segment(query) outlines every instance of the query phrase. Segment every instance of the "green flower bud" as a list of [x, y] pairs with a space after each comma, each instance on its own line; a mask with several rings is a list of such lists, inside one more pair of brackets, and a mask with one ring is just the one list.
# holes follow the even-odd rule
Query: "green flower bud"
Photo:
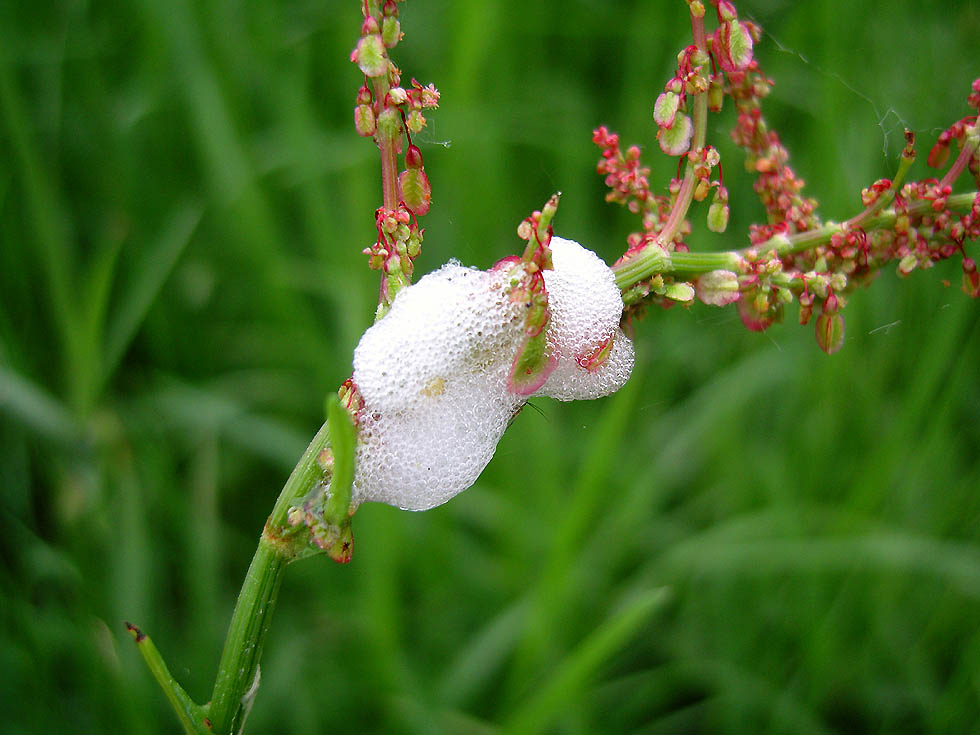
[[379, 77], [388, 72], [388, 60], [380, 34], [369, 34], [360, 39], [354, 52], [353, 57], [361, 71], [368, 77]]
[[829, 355], [838, 351], [843, 344], [844, 332], [844, 321], [842, 315], [838, 312], [829, 312], [825, 311], [818, 316], [815, 329], [817, 342], [821, 349]]
[[670, 90], [659, 95], [655, 103], [653, 117], [658, 126], [668, 128], [672, 126], [679, 107], [680, 96]]
[[398, 139], [401, 133], [401, 120], [397, 110], [392, 108], [388, 108], [381, 111], [377, 118], [377, 132], [383, 138], [387, 140], [394, 140]]
[[381, 38], [385, 47], [392, 48], [398, 43], [402, 36], [400, 29], [400, 23], [396, 17], [385, 17], [382, 23], [381, 34]]
[[689, 282], [680, 282], [678, 283], [672, 283], [667, 286], [664, 293], [665, 297], [677, 302], [686, 303], [693, 301], [695, 294], [695, 289]]
[[514, 359], [508, 381], [508, 390], [518, 395], [531, 395], [541, 387], [558, 364], [548, 352], [548, 347], [545, 330], [532, 337], [528, 337]]
[[753, 40], [746, 26], [738, 22], [732, 22], [729, 38], [729, 52], [731, 60], [736, 69], [744, 69], [748, 66], [752, 59], [753, 49]]
[[409, 132], [413, 135], [420, 133], [426, 124], [426, 120], [420, 110], [413, 110], [408, 113], [406, 120], [406, 126]]
[[669, 128], [661, 127], [658, 131], [657, 137], [661, 148], [664, 153], [673, 156], [680, 156], [689, 150], [691, 138], [693, 133], [693, 124], [689, 116], [685, 114], [679, 114], [675, 117], [673, 126]]
[[723, 106], [724, 92], [721, 75], [713, 76], [709, 86], [708, 95], [708, 105], [711, 112], [720, 112]]
[[701, 275], [696, 282], [696, 290], [698, 298], [706, 304], [717, 306], [724, 306], [738, 300], [740, 295], [739, 288], [739, 282], [737, 274], [728, 270], [716, 270]]
[[431, 199], [431, 187], [423, 168], [408, 168], [400, 174], [399, 183], [402, 199], [407, 207], [414, 215], [421, 216], [428, 212]]
[[366, 104], [360, 104], [355, 107], [355, 128], [358, 134], [363, 137], [369, 137], [373, 136], [377, 129], [377, 123], [375, 114], [371, 106]]
[[717, 233], [721, 233], [725, 231], [727, 227], [729, 216], [729, 206], [719, 201], [715, 201], [710, 205], [707, 217], [707, 226], [709, 230]]

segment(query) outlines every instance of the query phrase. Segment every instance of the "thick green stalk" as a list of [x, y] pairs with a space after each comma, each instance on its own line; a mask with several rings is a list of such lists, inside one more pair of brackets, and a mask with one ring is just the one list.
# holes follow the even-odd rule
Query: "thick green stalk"
[[285, 566], [297, 556], [296, 545], [282, 535], [287, 526], [287, 514], [290, 507], [297, 499], [305, 496], [322, 477], [322, 472], [317, 464], [317, 457], [328, 441], [329, 432], [326, 422], [316, 435], [288, 479], [267, 521], [238, 598], [227, 635], [208, 712], [213, 731], [222, 735], [239, 732], [251, 706], [259, 680], [259, 661], [275, 607]]
[[[830, 223], [820, 228], [787, 238], [777, 236], [753, 248], [760, 252], [764, 252], [773, 248], [779, 256], [796, 253], [830, 241], [834, 234], [841, 231], [841, 224]], [[862, 222], [862, 229], [868, 232], [880, 229], [892, 228], [898, 215], [892, 208], [878, 212]], [[968, 213], [978, 192], [974, 191], [950, 196], [946, 203], [948, 210]], [[923, 215], [932, 211], [931, 201], [920, 200], [912, 203], [907, 210], [909, 214], [915, 216]]]
[[[829, 242], [834, 234], [841, 231], [842, 225], [838, 223], [829, 223], [819, 228], [790, 236], [778, 235], [762, 243], [733, 251], [711, 252], [678, 252], [668, 253], [657, 247], [651, 247], [612, 267], [618, 287], [624, 291], [657, 274], [678, 273], [693, 275], [721, 269], [733, 269], [747, 250], [754, 250], [759, 253], [774, 251], [780, 256], [801, 252]], [[897, 216], [895, 210], [887, 209], [873, 214], [862, 221], [861, 226], [866, 232], [893, 227]], [[947, 206], [951, 211], [966, 212], [971, 209], [977, 191], [950, 196], [947, 200]], [[924, 215], [932, 209], [929, 201], [916, 201], [908, 208], [911, 215]]]
[[251, 701], [251, 692], [258, 683], [258, 662], [276, 603], [284, 569], [290, 559], [263, 533], [245, 579], [231, 622], [219, 668], [209, 712], [213, 730], [222, 734], [239, 732]]

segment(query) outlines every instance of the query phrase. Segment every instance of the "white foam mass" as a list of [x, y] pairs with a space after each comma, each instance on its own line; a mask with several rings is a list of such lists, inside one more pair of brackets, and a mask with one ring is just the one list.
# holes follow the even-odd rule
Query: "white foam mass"
[[[378, 501], [415, 511], [438, 506], [474, 483], [487, 464], [511, 418], [528, 398], [507, 391], [507, 377], [524, 335], [524, 305], [509, 298], [509, 268], [485, 272], [451, 262], [399, 292], [388, 314], [365, 332], [355, 350], [353, 378], [365, 402], [360, 420], [352, 503]], [[611, 271], [594, 253], [567, 239], [551, 238], [554, 270], [544, 271], [551, 315], [546, 338], [557, 365], [537, 394], [564, 400], [594, 398], [617, 391], [627, 381], [633, 366], [633, 345], [619, 327], [623, 305]], [[612, 339], [607, 360], [590, 369], [582, 365]]]
[[[591, 399], [610, 394], [624, 385], [632, 370], [634, 359], [632, 343], [619, 327], [623, 304], [612, 272], [595, 253], [570, 240], [553, 236], [550, 244], [554, 269], [543, 271], [551, 317], [547, 335], [549, 344], [558, 358], [558, 365], [537, 393], [563, 401]], [[610, 339], [614, 340], [608, 358], [594, 371], [580, 364]]]

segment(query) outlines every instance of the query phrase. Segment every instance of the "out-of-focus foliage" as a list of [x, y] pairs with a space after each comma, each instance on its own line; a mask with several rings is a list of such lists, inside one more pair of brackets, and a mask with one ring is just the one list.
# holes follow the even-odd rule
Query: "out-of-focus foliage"
[[[557, 732], [966, 732], [980, 720], [980, 308], [958, 290], [958, 262], [900, 280], [890, 272], [850, 300], [844, 349], [827, 358], [792, 320], [761, 335], [744, 332], [733, 311], [703, 307], [652, 313], [637, 327], [638, 367], [628, 387], [609, 400], [571, 405], [542, 400], [515, 421], [478, 485], [447, 505], [421, 515], [368, 504], [354, 518], [355, 556], [349, 567], [312, 559], [289, 568], [267, 650], [250, 732]], [[0, 3], [0, 694], [3, 732], [174, 732], [177, 724], [122, 627], [129, 618], [149, 632], [193, 697], [206, 699], [232, 604], [262, 524], [283, 481], [322, 419], [323, 396], [350, 374], [352, 347], [372, 319], [378, 280], [359, 251], [371, 242], [380, 192], [376, 151], [353, 131], [352, 113], [359, 75], [347, 58], [360, 26], [357, 1], [154, 0], [42, 3]], [[420, 274], [452, 257], [483, 267], [520, 248], [515, 225], [556, 189], [564, 192], [555, 230], [615, 259], [632, 222], [604, 201], [590, 130], [603, 121], [655, 153], [652, 104], [688, 35], [684, 2], [412, 2], [402, 5], [405, 40], [393, 53], [407, 75], [439, 86], [443, 103], [419, 138], [433, 190]], [[739, 9], [770, 32], [755, 52], [777, 84], [768, 111], [828, 219], [857, 213], [860, 187], [893, 172], [905, 123], [925, 141], [966, 111], [980, 19], [975, 3], [825, 1], [743, 3]], [[761, 210], [741, 174], [722, 116], [711, 123], [732, 197], [732, 221], [724, 237], [702, 230], [697, 248], [735, 248]], [[665, 159], [653, 177], [665, 182], [673, 164]]]

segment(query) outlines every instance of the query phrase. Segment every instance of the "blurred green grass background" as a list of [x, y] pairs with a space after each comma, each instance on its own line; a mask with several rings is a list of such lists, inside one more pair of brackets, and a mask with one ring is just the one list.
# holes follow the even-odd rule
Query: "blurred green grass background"
[[[626, 389], [608, 400], [570, 405], [541, 400], [517, 419], [475, 487], [443, 507], [420, 515], [369, 504], [357, 512], [355, 561], [344, 568], [319, 558], [289, 568], [268, 645], [249, 732], [568, 733], [787, 732], [980, 733], [980, 306], [960, 293], [958, 263], [948, 263], [901, 281], [890, 271], [849, 300], [845, 348], [828, 358], [794, 316], [762, 335], [745, 332], [732, 311], [698, 307], [651, 313], [637, 328], [638, 368]], [[207, 698], [234, 599], [264, 520], [287, 474], [321, 421], [324, 396], [350, 374], [352, 348], [372, 317], [378, 279], [361, 256], [380, 197], [376, 150], [353, 133], [352, 108], [359, 75], [347, 59], [359, 27], [358, 1], [76, 0], [44, 4], [14, 0], [0, 5], [0, 431], [0, 729], [7, 733], [175, 732], [176, 723], [123, 628], [123, 619], [143, 625], [194, 698]], [[433, 189], [420, 274], [452, 257], [483, 267], [519, 248], [515, 225], [557, 189], [564, 192], [556, 229], [614, 260], [633, 222], [604, 201], [589, 132], [603, 122], [644, 146], [658, 182], [674, 169], [653, 143], [652, 102], [689, 35], [684, 2], [462, 2], [412, 0], [401, 7], [405, 41], [393, 52], [406, 77], [437, 84], [444, 101], [420, 139]], [[777, 84], [767, 110], [826, 219], [853, 215], [861, 186], [892, 173], [906, 124], [919, 134], [921, 159], [939, 130], [964, 114], [968, 85], [980, 72], [976, 48], [980, 11], [975, 3], [759, 1], [739, 5], [769, 32], [756, 54]], [[726, 236], [708, 236], [695, 212], [694, 248], [736, 248], [761, 210], [727, 140], [729, 111], [711, 120], [710, 139], [722, 148], [734, 215]]]

